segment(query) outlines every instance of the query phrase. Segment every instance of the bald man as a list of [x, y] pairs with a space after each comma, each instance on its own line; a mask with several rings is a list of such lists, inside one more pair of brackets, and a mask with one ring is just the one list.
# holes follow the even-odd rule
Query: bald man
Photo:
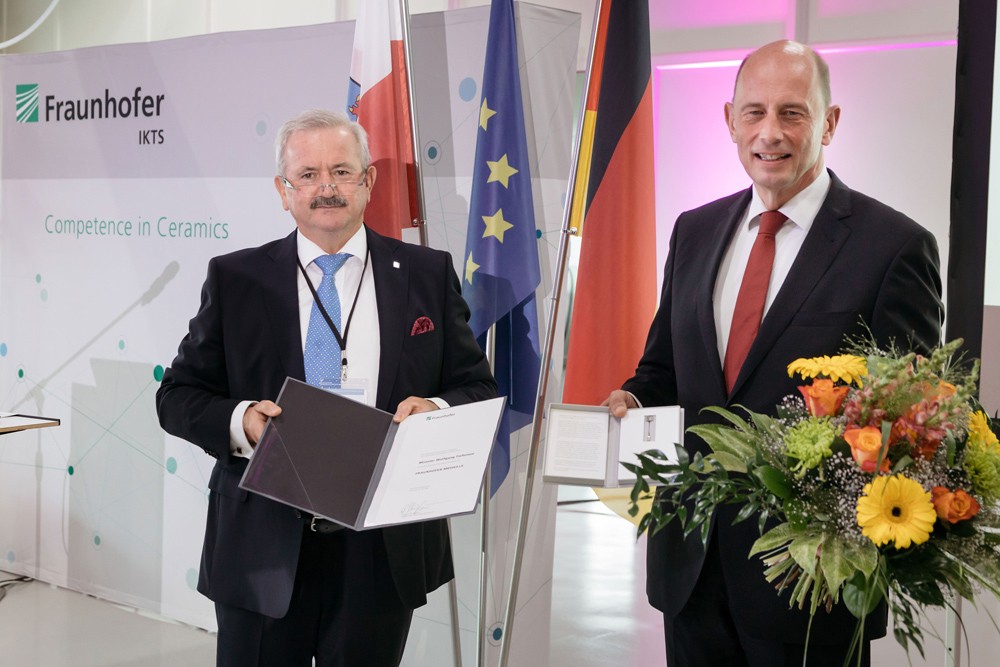
[[[753, 187], [682, 214], [674, 225], [660, 303], [634, 376], [607, 398], [612, 413], [621, 417], [628, 407], [680, 404], [685, 410], [687, 426], [716, 420], [715, 415], [699, 413], [704, 406], [737, 406], [772, 415], [783, 397], [798, 393], [785, 368], [793, 359], [837, 353], [847, 335], [862, 335], [866, 325], [881, 345], [894, 340], [898, 346], [925, 352], [939, 342], [943, 313], [938, 253], [934, 236], [904, 215], [848, 187], [824, 166], [823, 147], [832, 143], [841, 109], [832, 103], [828, 65], [811, 48], [788, 40], [765, 45], [745, 59], [738, 72], [732, 101], [725, 103], [726, 125]], [[809, 613], [789, 609], [787, 591], [780, 596], [764, 578], [760, 559], [746, 557], [759, 532], [756, 517], [733, 526], [740, 506], [724, 506], [714, 516], [707, 550], [696, 533], [685, 540], [676, 521], [648, 541], [647, 592], [651, 604], [663, 612], [667, 658], [670, 667], [751, 665], [765, 667], [802, 665]], [[841, 666], [849, 652], [856, 619], [840, 604], [832, 612], [818, 611], [810, 632], [809, 665]], [[861, 663], [870, 663], [868, 641], [886, 634], [885, 606], [867, 617]], [[750, 258], [759, 233], [773, 239], [773, 260], [764, 268]], [[690, 454], [709, 452], [703, 441], [688, 433], [684, 445]], [[759, 284], [760, 303], [748, 309], [750, 284]]]

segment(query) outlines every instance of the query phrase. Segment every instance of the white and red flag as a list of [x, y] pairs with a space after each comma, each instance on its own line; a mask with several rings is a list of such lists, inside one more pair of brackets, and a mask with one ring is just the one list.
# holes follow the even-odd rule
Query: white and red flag
[[364, 0], [359, 4], [355, 32], [348, 93], [347, 111], [368, 131], [372, 162], [377, 168], [377, 179], [365, 217], [366, 225], [384, 235], [401, 238], [401, 228], [408, 228], [418, 216], [418, 209], [406, 66], [406, 56], [403, 40], [402, 19], [399, 0]]

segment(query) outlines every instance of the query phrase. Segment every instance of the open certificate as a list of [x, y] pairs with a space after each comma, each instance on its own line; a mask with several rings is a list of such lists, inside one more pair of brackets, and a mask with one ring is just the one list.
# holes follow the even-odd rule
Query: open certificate
[[504, 398], [498, 398], [410, 416], [399, 425], [364, 522], [365, 528], [474, 512], [504, 405]]
[[391, 414], [288, 377], [276, 401], [283, 413], [268, 421], [240, 483], [242, 488], [357, 530], [440, 518], [474, 512], [506, 399], [500, 398], [411, 415], [400, 424], [394, 423]]
[[637, 455], [647, 450], [658, 449], [665, 453], [670, 461], [676, 463], [676, 446], [683, 441], [683, 410], [677, 406], [629, 409], [624, 418], [619, 420], [611, 416], [607, 407], [564, 404], [549, 404], [543, 479], [547, 482], [608, 488], [632, 485], [636, 477], [621, 465], [623, 461], [638, 463]]

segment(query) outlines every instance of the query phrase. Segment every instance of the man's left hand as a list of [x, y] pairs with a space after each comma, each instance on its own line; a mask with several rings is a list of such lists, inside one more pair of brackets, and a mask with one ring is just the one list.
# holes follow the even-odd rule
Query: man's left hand
[[393, 418], [394, 422], [399, 423], [412, 414], [427, 412], [440, 409], [435, 403], [426, 399], [414, 396], [410, 396], [402, 401], [398, 406]]

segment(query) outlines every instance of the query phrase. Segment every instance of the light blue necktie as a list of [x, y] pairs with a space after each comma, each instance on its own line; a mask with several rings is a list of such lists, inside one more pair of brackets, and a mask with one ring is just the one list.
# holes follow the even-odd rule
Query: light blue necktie
[[[317, 305], [314, 301], [311, 311], [307, 334], [304, 356], [306, 383], [326, 389], [339, 388], [341, 384], [341, 347]], [[334, 282], [334, 275], [352, 255], [344, 253], [318, 256], [313, 262], [323, 271], [323, 277], [316, 291], [333, 324], [341, 331], [341, 309], [339, 297]]]

